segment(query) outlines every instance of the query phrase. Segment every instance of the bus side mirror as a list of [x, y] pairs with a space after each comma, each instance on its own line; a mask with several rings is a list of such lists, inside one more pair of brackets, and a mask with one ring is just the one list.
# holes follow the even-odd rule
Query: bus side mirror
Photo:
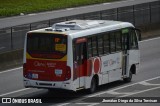
[[141, 41], [141, 30], [139, 29], [135, 29], [137, 36], [139, 41]]

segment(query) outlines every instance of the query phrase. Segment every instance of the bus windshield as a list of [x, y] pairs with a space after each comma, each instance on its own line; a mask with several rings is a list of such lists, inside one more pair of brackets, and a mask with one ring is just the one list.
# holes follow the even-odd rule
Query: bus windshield
[[27, 51], [32, 57], [37, 58], [42, 58], [55, 59], [59, 59], [65, 56], [67, 51], [66, 48], [67, 50], [67, 37], [64, 35], [57, 34], [43, 33], [28, 33], [27, 38]]

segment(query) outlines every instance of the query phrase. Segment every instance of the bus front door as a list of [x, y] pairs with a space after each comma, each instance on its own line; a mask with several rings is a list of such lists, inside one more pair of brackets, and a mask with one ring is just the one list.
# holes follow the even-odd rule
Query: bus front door
[[122, 73], [123, 77], [126, 77], [127, 73], [128, 68], [127, 70], [128, 66], [127, 68], [128, 62], [129, 53], [128, 55], [129, 45], [129, 33], [123, 33], [122, 36], [122, 44], [123, 52], [123, 56], [122, 60], [123, 58], [122, 67]]
[[77, 68], [76, 73], [77, 71], [77, 77], [79, 81], [78, 82], [78, 87], [80, 88], [84, 88], [85, 82], [85, 77], [87, 65], [87, 55], [86, 46], [86, 42], [82, 42], [84, 43], [80, 43], [76, 44], [76, 58]]

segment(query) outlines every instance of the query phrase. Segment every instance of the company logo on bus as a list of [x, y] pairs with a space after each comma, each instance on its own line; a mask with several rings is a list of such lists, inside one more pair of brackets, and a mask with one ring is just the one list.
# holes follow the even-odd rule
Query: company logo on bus
[[37, 61], [35, 61], [34, 64], [35, 67], [55, 67], [56, 63], [47, 63], [49, 62], [45, 63]]
[[116, 64], [120, 64], [120, 58], [117, 57], [114, 61], [114, 59], [110, 59], [103, 62], [104, 67], [111, 66]]

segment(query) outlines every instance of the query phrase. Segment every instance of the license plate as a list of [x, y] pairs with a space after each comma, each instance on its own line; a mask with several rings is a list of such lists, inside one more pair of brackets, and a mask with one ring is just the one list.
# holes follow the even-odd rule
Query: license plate
[[55, 69], [55, 74], [57, 75], [61, 75], [62, 74], [62, 70], [60, 69]]
[[32, 74], [32, 78], [37, 79], [38, 79], [38, 74]]

